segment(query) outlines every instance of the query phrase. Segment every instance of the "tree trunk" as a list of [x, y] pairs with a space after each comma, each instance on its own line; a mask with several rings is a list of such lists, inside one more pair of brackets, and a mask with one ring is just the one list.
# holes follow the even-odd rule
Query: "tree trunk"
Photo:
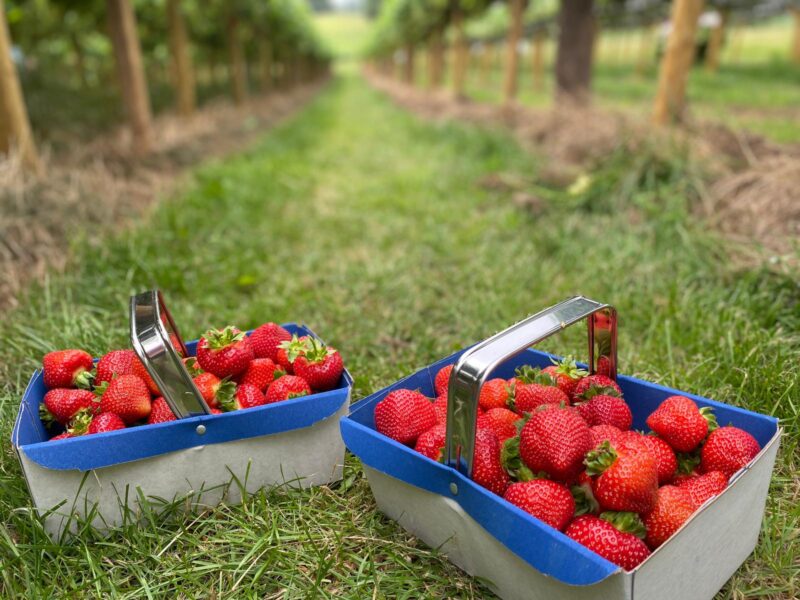
[[242, 42], [240, 38], [240, 22], [237, 16], [233, 15], [229, 15], [226, 28], [227, 35], [231, 89], [235, 104], [242, 105], [247, 99], [248, 94], [247, 83], [247, 75]]
[[11, 58], [11, 40], [6, 20], [4, 2], [0, 0], [0, 152], [7, 153], [13, 148], [19, 153], [23, 165], [27, 168], [34, 171], [41, 171], [41, 166], [35, 146], [21, 87], [15, 66]]
[[429, 88], [436, 89], [442, 86], [444, 72], [444, 54], [443, 33], [441, 29], [437, 28], [432, 34], [428, 49], [429, 51]]
[[703, 7], [703, 0], [673, 0], [671, 21], [672, 26], [664, 55], [661, 62], [658, 89], [655, 102], [653, 118], [655, 123], [663, 125], [682, 118], [685, 106], [685, 95], [688, 77], [695, 55], [695, 39], [698, 19]]
[[512, 103], [516, 97], [518, 86], [519, 58], [518, 47], [522, 37], [523, 23], [523, 15], [525, 4], [525, 0], [509, 0], [509, 5], [511, 21], [507, 39], [504, 84], [504, 103], [507, 105]]
[[720, 22], [710, 33], [705, 59], [705, 68], [708, 72], [715, 73], [719, 67], [721, 54], [726, 32], [726, 26], [728, 21], [729, 13], [728, 9], [722, 9], [718, 11]]
[[273, 57], [272, 44], [270, 40], [266, 35], [262, 33], [259, 42], [259, 53], [261, 89], [262, 92], [268, 92], [272, 89], [273, 77], [272, 73], [273, 67]]
[[187, 117], [192, 115], [196, 107], [195, 84], [195, 79], [185, 22], [180, 6], [180, 0], [167, 0], [167, 15], [169, 34], [169, 41], [172, 59], [172, 70], [175, 89], [178, 113], [182, 116]]
[[461, 9], [457, 6], [454, 10], [452, 16], [452, 23], [455, 30], [454, 52], [453, 65], [453, 92], [456, 99], [463, 99], [465, 96], [466, 73], [468, 64], [468, 46], [464, 26], [464, 18]]
[[792, 12], [794, 20], [794, 32], [793, 36], [792, 61], [796, 64], [800, 64], [800, 8], [793, 8]]
[[403, 79], [406, 84], [413, 86], [415, 81], [415, 48], [413, 44], [407, 43], [404, 50], [405, 60], [403, 74]]
[[555, 70], [557, 102], [566, 101], [579, 104], [586, 104], [590, 98], [592, 61], [596, 27], [596, 22], [593, 12], [594, 0], [561, 0], [559, 16], [559, 35]]
[[152, 146], [152, 119], [147, 84], [144, 71], [134, 12], [130, 0], [107, 0], [107, 13], [109, 29], [123, 101], [131, 126], [134, 153], [141, 155], [149, 153]]
[[544, 48], [546, 40], [546, 35], [545, 31], [538, 31], [533, 34], [532, 45], [532, 79], [533, 87], [537, 90], [541, 90], [544, 86]]

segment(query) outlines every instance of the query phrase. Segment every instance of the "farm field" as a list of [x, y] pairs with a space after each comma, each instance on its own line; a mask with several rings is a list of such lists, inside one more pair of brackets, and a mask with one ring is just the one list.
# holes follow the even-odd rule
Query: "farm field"
[[[794, 279], [764, 267], [744, 266], [730, 260], [732, 244], [693, 219], [687, 189], [695, 175], [676, 164], [669, 173], [638, 178], [634, 191], [611, 188], [601, 205], [586, 202], [581, 193], [555, 192], [536, 216], [512, 204], [510, 191], [482, 184], [498, 172], [524, 180], [541, 167], [541, 158], [520, 149], [505, 133], [452, 123], [431, 124], [400, 110], [354, 75], [342, 75], [310, 105], [241, 154], [199, 167], [185, 187], [160, 203], [130, 230], [107, 234], [99, 244], [76, 243], [67, 268], [28, 290], [18, 307], [0, 322], [0, 433], [7, 441], [25, 381], [46, 351], [59, 347], [83, 347], [95, 354], [126, 344], [125, 318], [128, 294], [157, 283], [166, 295], [181, 330], [191, 340], [209, 323], [252, 327], [265, 320], [306, 322], [340, 350], [356, 379], [356, 399], [458, 348], [483, 338], [531, 312], [578, 292], [616, 305], [620, 312], [620, 371], [780, 417], [786, 429], [758, 549], [720, 593], [719, 598], [790, 598], [798, 595], [798, 430], [797, 383], [800, 377], [800, 296]], [[140, 528], [129, 526], [104, 538], [90, 531], [61, 545], [50, 542], [35, 518], [14, 452], [4, 443], [0, 467], [0, 597], [162, 597], [485, 598], [491, 593], [377, 512], [359, 464], [349, 456], [343, 483], [303, 492], [276, 490], [257, 494], [241, 506], [220, 505], [184, 521], [179, 509]], [[584, 346], [578, 332], [545, 346], [554, 351], [580, 353]], [[608, 169], [628, 169], [625, 161]]]

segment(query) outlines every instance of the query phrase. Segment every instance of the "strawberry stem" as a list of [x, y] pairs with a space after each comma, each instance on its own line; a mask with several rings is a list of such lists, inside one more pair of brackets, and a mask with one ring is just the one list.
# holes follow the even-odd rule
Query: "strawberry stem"
[[646, 527], [637, 513], [631, 512], [627, 512], [605, 511], [598, 516], [608, 522], [621, 532], [632, 534], [641, 539], [645, 538], [647, 534]]
[[616, 451], [611, 445], [609, 441], [605, 439], [596, 449], [588, 452], [584, 461], [587, 473], [591, 476], [598, 476], [605, 472], [616, 460], [618, 455]]

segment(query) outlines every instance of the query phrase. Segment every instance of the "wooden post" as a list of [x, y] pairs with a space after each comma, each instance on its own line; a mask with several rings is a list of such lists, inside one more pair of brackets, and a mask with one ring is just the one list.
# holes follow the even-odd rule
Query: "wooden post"
[[466, 37], [464, 25], [464, 17], [460, 7], [456, 6], [453, 11], [452, 18], [452, 23], [455, 30], [453, 67], [453, 93], [456, 99], [461, 99], [465, 98], [465, 93], [466, 73], [468, 65], [468, 43]]
[[506, 56], [504, 82], [503, 90], [504, 96], [504, 102], [507, 106], [512, 103], [516, 97], [518, 86], [518, 69], [519, 57], [518, 47], [522, 37], [523, 23], [523, 14], [525, 6], [525, 0], [509, 0], [509, 7], [511, 20], [506, 45]]
[[265, 33], [261, 32], [258, 45], [259, 49], [260, 74], [261, 92], [268, 92], [272, 89], [273, 77], [273, 56], [272, 43]]
[[240, 22], [238, 17], [233, 14], [229, 14], [227, 22], [227, 35], [229, 59], [230, 77], [234, 102], [238, 105], [242, 105], [247, 99], [248, 94], [246, 74], [246, 68], [242, 43], [240, 36]]
[[710, 33], [705, 58], [705, 68], [708, 72], [715, 73], [719, 67], [721, 54], [726, 32], [726, 26], [728, 21], [729, 13], [728, 9], [720, 9], [718, 13], [720, 21], [716, 27], [714, 27]]
[[428, 48], [429, 52], [429, 85], [430, 89], [436, 89], [442, 86], [444, 74], [444, 53], [443, 32], [441, 28], [437, 27], [432, 33]]
[[191, 58], [187, 32], [185, 22], [180, 5], [180, 0], [167, 0], [167, 17], [169, 33], [169, 41], [172, 59], [172, 71], [176, 92], [178, 113], [185, 118], [192, 115], [196, 106], [195, 83], [195, 76]]
[[533, 87], [537, 90], [541, 90], [544, 86], [544, 49], [546, 38], [546, 34], [544, 30], [534, 32], [532, 40], [532, 79]]
[[133, 150], [134, 154], [143, 155], [149, 153], [152, 147], [152, 118], [147, 83], [144, 71], [134, 12], [130, 0], [107, 0], [107, 14], [110, 35], [115, 56], [116, 67], [124, 104], [128, 115], [132, 132]]
[[410, 42], [406, 44], [404, 51], [405, 59], [403, 74], [403, 81], [407, 84], [413, 86], [415, 82], [415, 46]]
[[584, 104], [588, 102], [590, 95], [592, 64], [595, 41], [598, 37], [596, 20], [593, 13], [594, 4], [593, 0], [561, 0], [559, 16], [559, 36], [555, 70], [556, 78], [556, 93], [558, 102], [566, 101], [571, 103]]
[[695, 55], [695, 39], [697, 28], [697, 22], [703, 7], [703, 0], [673, 0], [671, 21], [672, 26], [664, 55], [661, 62], [658, 89], [655, 101], [653, 119], [656, 124], [664, 125], [673, 120], [679, 120], [683, 115], [685, 104], [685, 95], [688, 77]]
[[11, 57], [11, 40], [6, 20], [4, 2], [0, 0], [0, 152], [7, 153], [13, 148], [19, 153], [23, 165], [30, 170], [37, 171], [41, 170], [41, 166], [35, 146], [21, 87], [16, 69]]
[[796, 64], [800, 64], [800, 8], [794, 7], [792, 11], [794, 22], [794, 28], [792, 52], [792, 61]]

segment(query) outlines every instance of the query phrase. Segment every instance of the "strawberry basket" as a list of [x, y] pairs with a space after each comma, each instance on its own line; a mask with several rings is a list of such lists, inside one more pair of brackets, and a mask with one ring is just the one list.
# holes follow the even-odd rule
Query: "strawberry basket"
[[[98, 529], [107, 529], [137, 517], [145, 502], [154, 509], [184, 498], [192, 505], [212, 506], [222, 501], [238, 503], [244, 494], [266, 487], [281, 485], [303, 487], [325, 484], [341, 479], [345, 451], [337, 422], [348, 410], [352, 379], [346, 369], [331, 390], [216, 415], [193, 382], [183, 359], [196, 354], [198, 341], [183, 343], [159, 292], [151, 291], [131, 298], [131, 343], [176, 418], [170, 421], [52, 441], [39, 415], [47, 389], [42, 371], [34, 372], [24, 393], [12, 433], [12, 444], [16, 451], [36, 509], [44, 519], [46, 530], [54, 537], [76, 529], [82, 521], [90, 521]], [[290, 323], [283, 326], [289, 333], [320, 340], [307, 326]]]
[[[613, 307], [582, 297], [574, 297], [536, 314], [486, 340], [431, 365], [357, 402], [340, 424], [346, 447], [359, 457], [380, 510], [471, 575], [481, 578], [504, 599], [711, 599], [755, 548], [782, 429], [774, 418], [627, 376], [616, 376], [616, 312]], [[668, 398], [679, 394], [692, 400], [699, 408], [711, 407], [719, 423], [740, 428], [755, 438], [760, 449], [744, 466], [731, 475], [723, 492], [700, 504], [688, 519], [636, 567], [626, 570], [477, 483], [475, 468], [480, 392], [489, 377], [509, 379], [521, 365], [547, 368], [555, 357], [529, 347], [575, 323], [585, 320], [588, 324], [589, 358], [587, 368], [592, 375], [600, 368], [619, 386], [632, 414], [632, 429], [647, 430], [646, 419]], [[376, 407], [398, 390], [414, 390], [433, 398], [437, 373], [452, 364], [447, 391], [446, 436], [440, 463], [406, 445], [379, 432], [376, 427]]]

